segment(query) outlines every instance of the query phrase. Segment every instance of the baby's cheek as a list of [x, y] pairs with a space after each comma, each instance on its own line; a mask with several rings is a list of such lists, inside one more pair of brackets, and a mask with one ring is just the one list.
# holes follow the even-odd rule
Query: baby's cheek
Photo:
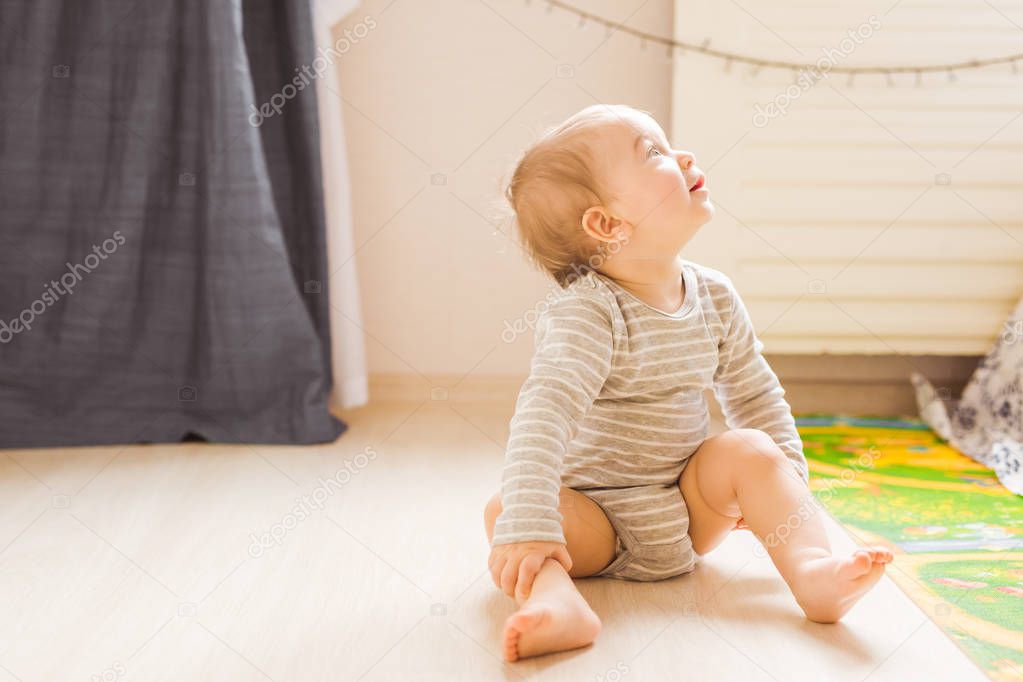
[[651, 207], [658, 207], [669, 206], [673, 204], [686, 203], [687, 192], [681, 188], [685, 184], [680, 179], [670, 174], [665, 173], [659, 176], [656, 181], [649, 185], [650, 195], [650, 203]]
[[662, 205], [667, 212], [676, 212], [680, 210], [686, 210], [691, 202], [687, 188], [684, 187], [684, 182], [676, 181], [668, 183], [664, 183], [660, 190], [664, 198]]

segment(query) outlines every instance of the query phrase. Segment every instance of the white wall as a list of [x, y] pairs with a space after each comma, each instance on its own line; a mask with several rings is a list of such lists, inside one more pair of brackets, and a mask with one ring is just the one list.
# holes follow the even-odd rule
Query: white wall
[[[516, 246], [488, 221], [500, 196], [500, 181], [522, 149], [542, 130], [596, 101], [627, 103], [653, 112], [666, 130], [670, 127], [671, 65], [662, 51], [642, 51], [635, 39], [617, 34], [606, 41], [605, 29], [592, 25], [579, 31], [577, 20], [556, 8], [548, 15], [545, 2], [513, 0], [442, 0], [427, 3], [413, 0], [362, 3], [337, 29], [336, 36], [371, 14], [377, 27], [345, 53], [340, 63], [340, 91], [353, 179], [356, 262], [362, 294], [370, 373], [473, 374], [525, 375], [532, 350], [532, 331], [507, 344], [501, 339], [505, 320], [514, 321], [536, 307], [549, 288], [543, 276], [528, 266]], [[633, 1], [578, 0], [579, 7], [667, 36], [672, 30], [672, 0]], [[572, 65], [572, 77], [557, 77], [557, 65]], [[444, 174], [445, 185], [430, 184], [433, 174]]]
[[[897, 76], [891, 87], [882, 76], [858, 76], [850, 88], [845, 75], [835, 74], [787, 97], [793, 74], [764, 70], [754, 79], [747, 67], [725, 72], [723, 63], [696, 54], [678, 60], [673, 136], [696, 151], [701, 166], [711, 166], [708, 183], [718, 215], [689, 245], [690, 257], [731, 273], [746, 302], [768, 353], [883, 353], [984, 354], [1023, 291], [1023, 74], [1014, 76], [1009, 66], [960, 72], [952, 84], [944, 73], [924, 76], [918, 87], [912, 74]], [[979, 3], [972, 0], [866, 0], [857, 3], [753, 0], [739, 4], [706, 0], [677, 0], [676, 36], [693, 42], [711, 35], [713, 47], [776, 59], [816, 62], [825, 47], [838, 50], [837, 65], [944, 63], [1023, 52], [1023, 3]], [[757, 104], [790, 101], [783, 116], [754, 121]], [[842, 39], [865, 23], [867, 39], [842, 45]]]

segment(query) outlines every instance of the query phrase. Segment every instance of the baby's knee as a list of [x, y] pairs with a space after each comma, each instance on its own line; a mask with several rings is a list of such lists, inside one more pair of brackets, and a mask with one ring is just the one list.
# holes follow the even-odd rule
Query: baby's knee
[[745, 464], [764, 464], [769, 465], [784, 462], [787, 458], [782, 450], [766, 432], [753, 428], [738, 428], [721, 435], [728, 437], [731, 443], [730, 451], [735, 457], [743, 460]]

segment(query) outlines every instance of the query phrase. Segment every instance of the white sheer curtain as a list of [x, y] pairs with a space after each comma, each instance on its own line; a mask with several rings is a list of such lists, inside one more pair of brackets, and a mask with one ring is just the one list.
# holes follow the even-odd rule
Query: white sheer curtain
[[[335, 407], [349, 408], [364, 405], [368, 402], [368, 376], [356, 266], [354, 259], [349, 260], [353, 251], [353, 224], [351, 208], [351, 192], [341, 102], [337, 94], [341, 86], [338, 76], [338, 63], [336, 59], [327, 68], [316, 88], [319, 112], [328, 252], [328, 270], [331, 274], [328, 288], [331, 305], [332, 356], [334, 388], [331, 400]], [[358, 0], [315, 0], [314, 6], [316, 46], [326, 48], [334, 43], [332, 29], [358, 6]]]

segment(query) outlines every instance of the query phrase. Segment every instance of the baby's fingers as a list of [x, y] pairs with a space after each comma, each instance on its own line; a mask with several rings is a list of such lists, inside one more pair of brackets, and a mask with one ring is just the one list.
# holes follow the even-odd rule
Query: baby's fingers
[[501, 588], [501, 579], [502, 571], [507, 560], [507, 555], [498, 557], [489, 565], [489, 569], [492, 579], [492, 580], [496, 587]]
[[501, 575], [500, 587], [505, 594], [510, 597], [514, 597], [519, 565], [521, 561], [521, 557], [511, 557], [504, 565]]
[[526, 600], [531, 593], [533, 583], [546, 557], [538, 553], [533, 553], [526, 556], [520, 564], [516, 589], [516, 593], [517, 599]]
[[573, 565], [573, 561], [565, 545], [561, 545], [553, 552], [552, 557], [560, 562], [563, 566], [566, 572], [570, 571]]

